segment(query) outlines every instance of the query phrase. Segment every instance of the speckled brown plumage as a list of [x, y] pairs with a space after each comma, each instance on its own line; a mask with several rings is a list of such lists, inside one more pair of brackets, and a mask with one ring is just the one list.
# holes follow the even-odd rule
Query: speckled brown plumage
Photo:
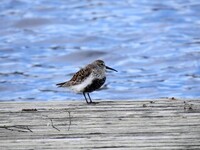
[[91, 67], [90, 69], [87, 65], [87, 67], [81, 69], [73, 75], [73, 77], [68, 81], [56, 84], [57, 86], [62, 87], [66, 87], [79, 84], [85, 80], [91, 73], [92, 72]]

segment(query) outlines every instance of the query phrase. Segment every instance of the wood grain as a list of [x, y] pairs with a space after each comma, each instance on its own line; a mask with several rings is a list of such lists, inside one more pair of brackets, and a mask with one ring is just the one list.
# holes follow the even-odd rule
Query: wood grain
[[62, 150], [71, 149], [85, 149], [89, 150], [98, 149], [141, 150], [187, 149], [200, 149], [200, 100], [187, 100], [164, 99], [160, 100], [132, 101], [102, 101], [95, 105], [87, 105], [84, 101], [52, 102], [0, 102], [0, 150], [33, 149], [57, 149]]

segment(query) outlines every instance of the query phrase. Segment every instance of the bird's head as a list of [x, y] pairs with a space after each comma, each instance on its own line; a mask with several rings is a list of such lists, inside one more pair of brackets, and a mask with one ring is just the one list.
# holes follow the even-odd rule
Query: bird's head
[[110, 67], [106, 66], [103, 60], [95, 60], [97, 61], [92, 62], [99, 67], [101, 69], [107, 70], [106, 69], [112, 70], [117, 72], [118, 71]]

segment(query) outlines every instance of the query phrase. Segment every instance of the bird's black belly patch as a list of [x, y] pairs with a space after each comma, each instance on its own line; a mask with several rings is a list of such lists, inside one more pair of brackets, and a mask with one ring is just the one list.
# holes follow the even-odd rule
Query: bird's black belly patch
[[106, 77], [105, 77], [101, 79], [94, 79], [92, 83], [93, 84], [88, 85], [84, 90], [84, 92], [92, 92], [98, 89], [105, 83]]

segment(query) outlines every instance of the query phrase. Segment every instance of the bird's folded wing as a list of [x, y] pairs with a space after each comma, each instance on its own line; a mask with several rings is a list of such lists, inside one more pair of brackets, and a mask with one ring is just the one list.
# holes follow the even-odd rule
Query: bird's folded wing
[[71, 82], [72, 85], [78, 85], [79, 84], [89, 77], [89, 76], [92, 72], [92, 69], [90, 67], [86, 67], [84, 68], [83, 68], [76, 73], [74, 74], [72, 78], [69, 82]]

